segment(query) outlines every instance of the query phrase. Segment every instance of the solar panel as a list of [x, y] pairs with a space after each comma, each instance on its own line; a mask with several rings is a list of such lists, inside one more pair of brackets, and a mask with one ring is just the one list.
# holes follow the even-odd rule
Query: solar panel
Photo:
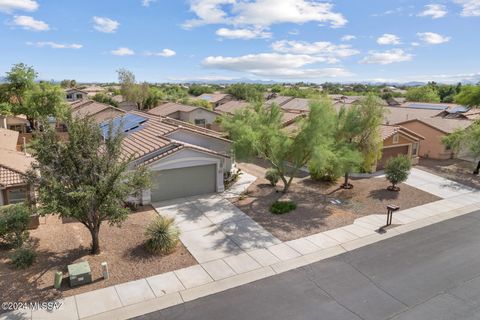
[[439, 105], [425, 104], [417, 103], [413, 103], [415, 104], [410, 104], [409, 103], [408, 108], [417, 109], [424, 109], [439, 110], [443, 110], [447, 109], [447, 106]]
[[129, 133], [138, 130], [141, 126], [141, 124], [145, 123], [148, 119], [144, 117], [134, 114], [127, 114], [123, 116], [115, 118], [111, 121], [103, 122], [100, 126], [103, 136], [107, 138], [111, 125], [111, 129], [114, 134], [119, 132], [124, 133]]
[[446, 110], [450, 113], [463, 113], [469, 110], [466, 107], [462, 106], [458, 106], [456, 107], [455, 107], [449, 110]]

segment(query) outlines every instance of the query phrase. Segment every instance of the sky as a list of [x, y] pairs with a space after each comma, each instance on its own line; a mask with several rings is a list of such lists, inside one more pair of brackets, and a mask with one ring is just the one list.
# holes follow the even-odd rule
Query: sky
[[120, 0], [0, 0], [0, 75], [4, 75], [13, 64], [21, 62], [34, 66], [43, 80], [75, 79], [79, 82], [109, 82], [117, 80], [117, 69], [124, 68], [133, 71], [138, 81], [161, 82], [271, 80], [282, 82], [390, 82], [433, 81], [441, 82], [480, 81], [480, 0], [440, 0], [436, 1], [408, 0], [343, 0], [331, 1], [309, 0]]

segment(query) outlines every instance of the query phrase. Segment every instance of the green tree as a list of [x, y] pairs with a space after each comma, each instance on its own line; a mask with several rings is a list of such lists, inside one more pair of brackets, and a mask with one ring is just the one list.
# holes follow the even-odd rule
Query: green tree
[[7, 82], [2, 89], [0, 96], [0, 114], [7, 115], [17, 115], [22, 114], [26, 116], [32, 129], [38, 129], [37, 126], [39, 120], [49, 117], [61, 117], [64, 113], [67, 107], [64, 98], [64, 93], [60, 87], [46, 82], [35, 83], [37, 74], [33, 68], [21, 63], [13, 66], [7, 74], [6, 79]]
[[437, 91], [430, 85], [426, 85], [428, 86], [424, 86], [411, 88], [407, 91], [406, 97], [408, 101], [421, 102], [431, 102], [435, 103], [436, 102], [440, 102], [440, 97]]
[[460, 91], [454, 98], [455, 102], [459, 104], [471, 107], [480, 107], [480, 85], [475, 86], [473, 85], [469, 85], [465, 86], [462, 86], [461, 90]]
[[235, 98], [255, 103], [255, 102], [259, 102], [263, 100], [263, 94], [265, 91], [265, 87], [261, 85], [238, 83], [239, 84], [234, 84], [227, 88], [227, 92], [235, 97]]
[[33, 146], [37, 163], [34, 170], [30, 172], [30, 180], [38, 186], [40, 214], [57, 214], [63, 217], [76, 219], [84, 225], [90, 231], [92, 239], [91, 253], [96, 254], [100, 253], [99, 234], [101, 225], [105, 220], [111, 225], [119, 225], [128, 217], [129, 209], [123, 205], [129, 195], [137, 195], [148, 186], [148, 172], [142, 167], [130, 170], [131, 159], [123, 157], [121, 146], [124, 135], [111, 129], [104, 138], [99, 127], [88, 118], [75, 120], [67, 119], [67, 125], [69, 129], [69, 138], [67, 142], [61, 141], [52, 129], [48, 129], [40, 133]]
[[149, 96], [149, 85], [145, 82], [141, 84], [136, 83], [135, 76], [131, 71], [122, 68], [122, 69], [117, 70], [118, 75], [118, 79], [121, 87], [120, 91], [125, 100], [136, 104], [137, 108], [141, 110], [145, 108], [145, 103]]
[[60, 86], [63, 88], [75, 88], [77, 83], [76, 82], [76, 81], [72, 79], [72, 80], [67, 79], [60, 81]]
[[212, 87], [207, 85], [203, 85], [193, 84], [195, 85], [191, 85], [188, 90], [188, 93], [194, 96], [199, 96], [205, 93], [213, 93], [214, 91]]
[[[480, 121], [477, 121], [469, 127], [465, 129], [458, 129], [452, 133], [442, 138], [442, 142], [456, 152], [458, 152], [463, 149], [470, 151], [475, 158], [480, 158]], [[480, 168], [480, 160], [478, 160], [476, 169], [473, 172], [473, 174], [479, 174]]]
[[276, 105], [266, 108], [260, 104], [239, 111], [232, 116], [224, 115], [220, 121], [223, 128], [228, 132], [230, 137], [234, 142], [234, 148], [237, 158], [246, 159], [257, 156], [268, 161], [272, 168], [276, 169], [280, 178], [284, 184], [283, 193], [287, 193], [293, 179], [301, 168], [309, 162], [315, 150], [319, 150], [331, 144], [335, 112], [328, 99], [310, 103], [310, 114], [297, 122], [298, 129], [295, 134], [288, 134], [282, 127], [282, 112], [280, 107]]
[[394, 191], [398, 191], [399, 189], [397, 185], [407, 180], [408, 176], [409, 176], [412, 164], [410, 159], [405, 155], [401, 155], [388, 159], [385, 168], [385, 172], [386, 178], [392, 185], [387, 189]]
[[113, 101], [112, 97], [104, 93], [96, 93], [92, 98], [92, 100], [102, 103], [111, 105], [117, 107], [118, 107], [118, 103], [114, 100]]

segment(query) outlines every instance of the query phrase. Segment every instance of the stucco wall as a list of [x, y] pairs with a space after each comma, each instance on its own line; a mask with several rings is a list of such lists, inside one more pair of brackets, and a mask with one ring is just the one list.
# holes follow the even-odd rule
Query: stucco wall
[[406, 123], [402, 124], [402, 126], [417, 133], [425, 138], [425, 140], [420, 141], [419, 156], [424, 158], [441, 159], [450, 159], [452, 156], [452, 152], [446, 149], [441, 140], [445, 135], [444, 133], [422, 123], [417, 121], [413, 121]]

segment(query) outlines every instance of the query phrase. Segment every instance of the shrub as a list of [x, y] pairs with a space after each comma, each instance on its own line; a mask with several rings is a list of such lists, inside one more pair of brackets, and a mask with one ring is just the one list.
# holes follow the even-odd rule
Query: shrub
[[15, 268], [20, 269], [24, 269], [30, 266], [35, 262], [37, 255], [35, 251], [33, 249], [29, 248], [17, 248], [13, 253], [11, 256], [11, 261], [15, 267]]
[[0, 210], [0, 238], [9, 245], [16, 247], [21, 247], [24, 241], [28, 238], [28, 234], [27, 230], [30, 220], [30, 211], [26, 204], [21, 203], [17, 203], [19, 204], [14, 204], [3, 207]]
[[396, 185], [405, 181], [406, 181], [409, 175], [412, 164], [410, 159], [405, 155], [399, 155], [399, 156], [392, 158], [388, 160], [385, 166], [385, 170], [386, 178], [392, 185], [387, 189], [397, 191], [400, 189]]
[[173, 218], [167, 218], [160, 216], [158, 216], [149, 224], [146, 230], [145, 234], [147, 238], [145, 245], [146, 249], [150, 252], [155, 254], [158, 253], [168, 254], [174, 250], [179, 240], [180, 233], [178, 228], [175, 224]]
[[277, 201], [273, 203], [270, 208], [270, 212], [273, 214], [282, 214], [287, 213], [291, 211], [296, 209], [296, 205], [294, 202], [290, 201]]
[[317, 168], [314, 164], [309, 164], [309, 170], [310, 176], [312, 180], [319, 181], [326, 181], [330, 182], [335, 181], [339, 178], [340, 178], [341, 174], [339, 174], [339, 170], [335, 170], [335, 165], [336, 164], [332, 163], [321, 168]]
[[280, 178], [279, 174], [277, 169], [273, 168], [269, 168], [266, 172], [265, 175], [265, 179], [267, 179], [270, 183], [272, 186], [276, 186], [276, 185]]

